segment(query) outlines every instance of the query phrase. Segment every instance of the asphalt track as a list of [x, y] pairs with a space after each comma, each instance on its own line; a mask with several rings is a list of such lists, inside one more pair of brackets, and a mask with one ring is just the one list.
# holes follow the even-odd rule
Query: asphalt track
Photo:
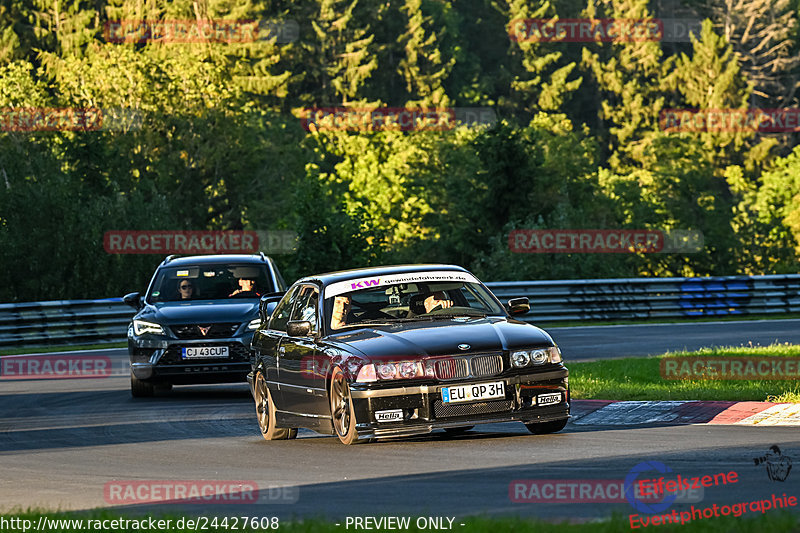
[[[105, 351], [115, 363], [113, 376], [99, 379], [0, 380], [0, 512], [29, 507], [81, 510], [103, 506], [148, 514], [162, 511], [177, 514], [292, 518], [322, 516], [344, 524], [348, 516], [428, 516], [453, 518], [456, 530], [460, 519], [475, 515], [515, 515], [586, 520], [636, 513], [628, 503], [516, 503], [512, 501], [514, 480], [623, 480], [634, 466], [645, 461], [659, 461], [685, 477], [736, 471], [737, 483], [705, 489], [701, 501], [674, 504], [669, 510], [744, 502], [783, 494], [800, 496], [800, 472], [792, 471], [784, 482], [770, 481], [764, 466], [753, 462], [775, 444], [796, 462], [800, 461], [800, 433], [796, 428], [693, 425], [612, 427], [572, 425], [557, 435], [532, 436], [518, 423], [485, 425], [457, 438], [439, 432], [421, 438], [385, 441], [347, 448], [334, 439], [303, 430], [296, 441], [265, 442], [259, 434], [247, 385], [176, 387], [170, 394], [139, 401], [130, 397], [122, 350]], [[773, 340], [797, 343], [797, 320], [768, 322], [619, 327], [596, 334], [591, 353], [579, 347], [588, 345], [587, 330], [550, 330], [569, 358], [616, 357], [637, 353], [628, 343], [643, 343], [645, 354], [655, 351], [712, 344], [768, 344]], [[256, 503], [232, 503], [221, 498], [214, 502], [120, 505], [109, 499], [109, 485], [131, 480], [190, 480], [252, 482], [262, 490]]]

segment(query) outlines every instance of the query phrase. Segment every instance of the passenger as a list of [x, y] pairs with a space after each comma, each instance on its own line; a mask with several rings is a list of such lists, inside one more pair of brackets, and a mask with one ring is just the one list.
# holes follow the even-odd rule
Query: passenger
[[189, 280], [180, 280], [178, 283], [178, 292], [181, 299], [192, 299], [194, 292], [194, 288], [193, 283]]

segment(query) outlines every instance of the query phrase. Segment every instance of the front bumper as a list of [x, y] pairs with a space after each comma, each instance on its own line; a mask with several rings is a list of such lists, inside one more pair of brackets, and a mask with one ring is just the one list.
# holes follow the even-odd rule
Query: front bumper
[[[429, 433], [435, 429], [512, 421], [536, 423], [568, 419], [570, 404], [568, 381], [568, 370], [563, 367], [543, 372], [512, 376], [500, 376], [492, 378], [475, 378], [463, 381], [406, 387], [376, 388], [351, 384], [351, 394], [357, 422], [356, 429], [360, 438], [373, 438], [415, 435]], [[504, 381], [505, 398], [459, 403], [443, 403], [441, 389], [447, 387], [487, 383]], [[550, 395], [551, 399], [555, 393], [560, 394], [560, 402], [540, 406], [538, 399], [541, 395]], [[389, 411], [402, 419], [388, 422], [378, 421], [376, 412]]]
[[[251, 369], [251, 357], [249, 344], [252, 334], [239, 337], [212, 339], [183, 339], [135, 337], [129, 334], [129, 354], [132, 374], [139, 380], [162, 383], [183, 384], [200, 384], [244, 382]], [[183, 359], [181, 348], [195, 346], [228, 347], [229, 353], [228, 357], [191, 360]]]

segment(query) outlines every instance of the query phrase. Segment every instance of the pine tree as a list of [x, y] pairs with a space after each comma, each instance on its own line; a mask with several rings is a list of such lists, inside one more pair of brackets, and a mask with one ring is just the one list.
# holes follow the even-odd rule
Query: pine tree
[[[577, 65], [574, 61], [566, 64], [562, 61], [563, 54], [554, 44], [528, 41], [522, 37], [511, 43], [509, 52], [512, 62], [521, 64], [521, 70], [511, 82], [512, 100], [516, 102], [519, 110], [530, 114], [537, 111], [560, 111], [565, 100], [581, 86], [582, 78], [568, 79]], [[527, 19], [555, 18], [556, 13], [549, 0], [538, 0], [532, 3], [528, 0], [506, 0], [509, 25], [518, 24]], [[513, 36], [514, 28], [510, 26], [510, 34]]]
[[[437, 33], [433, 17], [425, 14], [428, 2], [423, 3], [423, 0], [405, 0], [402, 10], [407, 17], [406, 30], [397, 41], [403, 46], [404, 56], [399, 65], [399, 72], [405, 80], [409, 97], [406, 105], [410, 107], [441, 108], [450, 106], [450, 100], [446, 94], [444, 84], [455, 63], [455, 57], [444, 58], [439, 43], [441, 30]], [[450, 2], [444, 2], [445, 9], [450, 9]]]
[[[616, 172], [638, 167], [653, 136], [657, 135], [659, 115], [665, 104], [667, 89], [674, 62], [673, 58], [665, 58], [658, 41], [635, 41], [631, 42], [595, 43], [601, 49], [595, 52], [588, 46], [583, 49], [583, 65], [590, 69], [600, 90], [599, 99], [600, 116], [609, 134], [609, 163]], [[584, 14], [589, 18], [652, 19], [647, 7], [647, 0], [610, 0], [607, 13], [599, 13], [591, 3]]]

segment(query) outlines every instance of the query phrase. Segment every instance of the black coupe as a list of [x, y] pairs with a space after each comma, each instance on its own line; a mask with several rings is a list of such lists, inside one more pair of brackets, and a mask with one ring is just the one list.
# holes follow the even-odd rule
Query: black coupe
[[521, 420], [532, 433], [550, 433], [563, 429], [569, 417], [568, 371], [563, 364], [560, 351], [547, 332], [511, 317], [529, 311], [527, 298], [511, 299], [505, 307], [473, 274], [455, 265], [406, 265], [342, 271], [307, 277], [297, 281], [276, 304], [276, 296], [262, 298], [260, 308], [261, 321], [252, 339], [252, 370], [248, 376], [261, 432], [266, 440], [294, 438], [300, 426], [325, 434], [336, 434], [344, 444], [354, 444], [376, 438], [423, 434], [439, 428], [452, 433], [467, 431], [477, 424]]

